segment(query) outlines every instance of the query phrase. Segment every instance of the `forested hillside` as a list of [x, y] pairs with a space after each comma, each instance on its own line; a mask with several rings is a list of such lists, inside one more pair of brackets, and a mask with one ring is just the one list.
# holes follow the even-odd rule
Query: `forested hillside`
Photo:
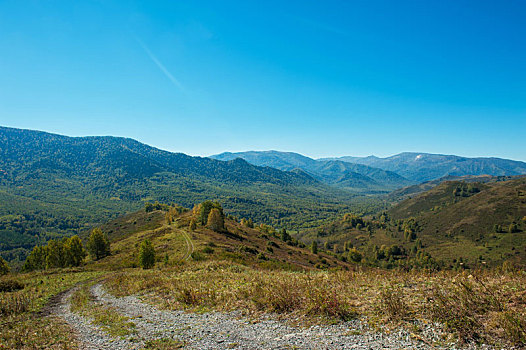
[[258, 167], [239, 159], [227, 162], [159, 150], [130, 139], [111, 137], [69, 137], [35, 131], [5, 128], [0, 128], [0, 198], [3, 204], [0, 209], [1, 254], [9, 259], [23, 258], [27, 248], [54, 235], [78, 233], [96, 224], [142, 207], [147, 201], [173, 202], [189, 207], [206, 199], [212, 198], [221, 201], [228, 213], [275, 225], [308, 226], [344, 212], [355, 203], [352, 195], [321, 183], [304, 172], [286, 172], [267, 167]]

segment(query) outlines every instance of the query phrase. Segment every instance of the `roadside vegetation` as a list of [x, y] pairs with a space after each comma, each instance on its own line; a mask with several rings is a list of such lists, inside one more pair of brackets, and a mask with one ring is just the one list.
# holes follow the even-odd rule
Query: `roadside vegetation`
[[219, 261], [209, 261], [189, 264], [162, 270], [125, 270], [114, 273], [106, 282], [107, 288], [114, 294], [120, 296], [145, 293], [152, 303], [168, 309], [187, 309], [193, 311], [224, 310], [242, 310], [255, 317], [261, 313], [273, 313], [286, 319], [302, 320], [307, 323], [330, 323], [365, 317], [370, 326], [394, 328], [402, 326], [410, 328], [420, 337], [421, 325], [433, 323], [444, 332], [443, 345], [457, 340], [462, 343], [479, 342], [495, 345], [524, 345], [526, 338], [526, 273], [516, 270], [482, 270], [466, 272], [443, 271], [439, 272], [362, 269], [355, 271], [313, 271], [305, 272], [273, 271], [270, 275], [267, 271]]
[[79, 269], [55, 269], [53, 270], [11, 275], [0, 277], [0, 349], [54, 349], [75, 348], [77, 344], [70, 328], [62, 320], [52, 317], [47, 317], [49, 312], [47, 307], [54, 296], [71, 288], [77, 284], [84, 282], [101, 275], [103, 271], [87, 271]]

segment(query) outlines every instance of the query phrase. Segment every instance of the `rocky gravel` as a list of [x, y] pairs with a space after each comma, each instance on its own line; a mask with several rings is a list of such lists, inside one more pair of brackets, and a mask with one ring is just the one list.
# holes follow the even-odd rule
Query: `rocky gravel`
[[[130, 318], [136, 324], [136, 333], [126, 337], [115, 338], [105, 333], [98, 327], [91, 324], [89, 320], [70, 311], [69, 299], [73, 291], [64, 294], [53, 312], [62, 317], [76, 330], [83, 349], [142, 349], [148, 340], [161, 339], [174, 339], [182, 342], [187, 349], [437, 349], [428, 343], [420, 340], [408, 331], [381, 332], [370, 329], [363, 320], [354, 320], [335, 325], [315, 326], [306, 327], [294, 326], [269, 316], [255, 320], [242, 317], [240, 312], [214, 312], [199, 314], [180, 311], [170, 311], [160, 310], [134, 296], [117, 298], [106, 292], [101, 284], [95, 284], [91, 290], [96, 302], [115, 309], [120, 313]], [[419, 325], [422, 330], [421, 334], [429, 340], [439, 340], [440, 332], [435, 329], [433, 325]]]

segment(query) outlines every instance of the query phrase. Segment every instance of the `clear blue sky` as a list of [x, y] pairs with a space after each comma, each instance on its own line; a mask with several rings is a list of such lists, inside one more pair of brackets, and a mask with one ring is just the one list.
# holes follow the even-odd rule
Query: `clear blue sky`
[[69, 135], [111, 135], [131, 137], [160, 148], [195, 155], [208, 155], [225, 151], [260, 150], [274, 149], [299, 152], [314, 157], [350, 155], [390, 155], [404, 151], [414, 151], [479, 156], [496, 156], [526, 161], [526, 1], [368, 1], [53, 1], [0, 0], [0, 125], [49, 131]]

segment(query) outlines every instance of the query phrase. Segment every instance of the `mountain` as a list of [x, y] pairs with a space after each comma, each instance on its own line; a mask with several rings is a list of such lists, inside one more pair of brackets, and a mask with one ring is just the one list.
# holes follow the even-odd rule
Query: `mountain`
[[446, 155], [422, 153], [415, 153], [405, 152], [390, 157], [382, 158], [373, 156], [365, 157], [351, 157], [327, 158], [321, 160], [338, 160], [348, 162], [354, 164], [361, 164], [389, 171], [395, 172], [408, 179], [417, 182], [422, 182], [437, 179], [446, 176], [482, 175], [503, 176], [521, 175], [526, 173], [526, 163], [522, 162], [498, 158], [470, 158], [451, 155]]
[[228, 213], [275, 225], [311, 225], [318, 220], [323, 220], [342, 212], [350, 207], [354, 198], [348, 193], [323, 184], [302, 171], [289, 172], [267, 167], [255, 166], [241, 159], [226, 162], [159, 150], [131, 139], [114, 137], [70, 137], [35, 131], [0, 127], [0, 246], [1, 255], [12, 260], [21, 259], [30, 247], [51, 237], [77, 233], [111, 218], [139, 209], [146, 201], [174, 202], [190, 208], [196, 203], [209, 199], [220, 200]]
[[347, 162], [336, 160], [317, 160], [292, 152], [266, 151], [251, 151], [234, 153], [227, 152], [211, 156], [211, 158], [220, 160], [229, 161], [240, 158], [252, 164], [260, 166], [267, 166], [286, 171], [290, 171], [294, 169], [301, 169], [316, 179], [329, 185], [355, 192], [368, 193], [377, 193], [386, 192], [412, 184], [414, 183], [393, 172], [360, 164], [352, 164]]
[[454, 266], [460, 262], [467, 266], [499, 265], [506, 261], [510, 261], [526, 267], [526, 177], [519, 177], [505, 181], [492, 180], [483, 182], [463, 181], [445, 181], [429, 190], [402, 201], [388, 210], [373, 217], [361, 217], [350, 215], [317, 229], [303, 231], [298, 237], [306, 242], [317, 240], [321, 243], [327, 242], [329, 247], [350, 242], [373, 262], [379, 256], [383, 256], [382, 266], [394, 263], [388, 254], [383, 254], [389, 250], [403, 252], [399, 258], [404, 259], [418, 256], [418, 252], [427, 254], [447, 266]]

